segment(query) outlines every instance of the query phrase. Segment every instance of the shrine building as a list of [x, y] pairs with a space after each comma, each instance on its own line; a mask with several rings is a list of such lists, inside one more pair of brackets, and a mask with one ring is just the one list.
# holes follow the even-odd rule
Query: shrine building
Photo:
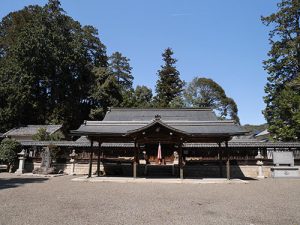
[[[180, 178], [184, 178], [184, 173], [185, 155], [183, 151], [183, 146], [187, 146], [194, 143], [215, 143], [218, 147], [216, 153], [219, 160], [220, 160], [219, 171], [221, 178], [223, 175], [222, 161], [226, 159], [226, 177], [230, 180], [230, 154], [228, 146], [228, 142], [235, 136], [239, 136], [247, 133], [241, 126], [230, 120], [219, 120], [213, 111], [209, 108], [160, 109], [116, 108], [111, 108], [106, 114], [103, 121], [86, 121], [76, 130], [72, 131], [72, 135], [85, 136], [91, 142], [88, 177], [92, 176], [92, 170], [93, 156], [97, 150], [97, 174], [100, 175], [100, 167], [102, 146], [110, 143], [115, 144], [119, 143], [123, 145], [129, 144], [133, 145], [131, 153], [133, 157], [132, 170], [133, 177], [147, 174], [147, 170], [153, 166], [160, 166], [179, 165], [172, 170], [177, 170]], [[95, 150], [94, 145], [97, 143], [98, 148]]]

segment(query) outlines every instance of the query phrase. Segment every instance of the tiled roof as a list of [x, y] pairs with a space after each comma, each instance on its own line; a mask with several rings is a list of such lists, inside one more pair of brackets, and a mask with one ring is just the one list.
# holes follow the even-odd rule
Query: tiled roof
[[268, 130], [266, 128], [265, 130], [257, 134], [256, 137], [267, 135], [269, 135], [270, 134]]
[[86, 121], [76, 130], [71, 132], [74, 134], [81, 135], [97, 135], [102, 136], [110, 134], [122, 136], [132, 131], [142, 129], [155, 121], [158, 115], [160, 122], [171, 128], [190, 134], [196, 135], [209, 136], [223, 135], [225, 136], [242, 135], [247, 132], [240, 126], [234, 123], [234, 121], [228, 120], [218, 120], [216, 116], [212, 110], [207, 108], [203, 109], [111, 109], [111, 111], [107, 113], [103, 121]]
[[39, 128], [45, 128], [48, 133], [51, 134], [55, 133], [57, 131], [62, 128], [62, 125], [30, 125], [26, 126], [17, 128], [14, 128], [3, 134], [3, 136], [8, 136], [6, 137], [13, 136], [31, 136], [37, 133]]
[[217, 117], [210, 108], [196, 108], [174, 109], [163, 109], [151, 108], [147, 109], [131, 108], [111, 108], [106, 114], [103, 121], [149, 121], [153, 119], [157, 115], [159, 115], [163, 121], [216, 121]]

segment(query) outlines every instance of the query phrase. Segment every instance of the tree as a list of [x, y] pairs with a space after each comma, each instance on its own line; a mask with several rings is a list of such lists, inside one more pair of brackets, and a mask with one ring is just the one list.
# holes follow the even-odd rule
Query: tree
[[266, 17], [262, 17], [262, 22], [267, 26], [272, 25], [273, 29], [269, 34], [269, 40], [271, 45], [271, 49], [268, 54], [269, 58], [264, 61], [264, 68], [269, 74], [267, 83], [265, 87], [266, 96], [264, 98], [266, 105], [264, 112], [264, 115], [269, 125], [269, 130], [276, 140], [295, 140], [299, 138], [299, 122], [298, 118], [299, 110], [299, 104], [295, 104], [300, 94], [299, 89], [292, 88], [295, 79], [299, 79], [300, 75], [300, 29], [299, 25], [300, 11], [300, 2], [297, 0], [283, 0], [277, 4], [278, 8], [278, 11]]
[[92, 105], [89, 96], [89, 89], [94, 82], [93, 67], [107, 67], [106, 48], [99, 39], [97, 30], [91, 26], [82, 26], [66, 14], [61, 8], [59, 0], [51, 0], [44, 6], [29, 6], [19, 11], [10, 13], [1, 20], [0, 27], [0, 132], [21, 124], [43, 124], [60, 123], [69, 128], [75, 128], [89, 115]]
[[268, 130], [272, 135], [273, 139], [283, 141], [281, 140], [288, 141], [296, 141], [300, 136], [300, 91], [299, 93], [300, 76], [292, 82], [287, 84], [277, 97], [276, 97], [272, 103], [278, 107], [272, 112], [273, 119], [272, 117], [272, 122], [269, 126]]
[[51, 134], [47, 132], [46, 128], [39, 128], [37, 132], [37, 133], [32, 136], [33, 140], [42, 141], [59, 141], [63, 139], [64, 137], [63, 133], [60, 131], [54, 132], [56, 133]]
[[138, 85], [135, 90], [134, 92], [135, 100], [135, 107], [145, 108], [150, 107], [151, 107], [152, 103], [152, 96], [153, 98], [152, 90], [146, 86], [142, 85], [143, 86]]
[[169, 107], [172, 108], [184, 108], [186, 106], [184, 100], [182, 96], [181, 95], [176, 97], [169, 103]]
[[15, 140], [9, 139], [8, 138], [3, 140], [2, 141], [0, 145], [0, 161], [1, 161], [8, 164], [9, 168], [10, 173], [11, 171], [11, 170], [17, 158], [17, 153], [20, 152], [21, 148], [21, 147], [20, 143], [16, 142]]
[[123, 103], [123, 97], [121, 92], [120, 87], [117, 82], [116, 78], [109, 68], [99, 67], [98, 68], [94, 68], [93, 73], [95, 77], [95, 81], [91, 88], [90, 93], [90, 97], [93, 107], [90, 113], [90, 118], [98, 120], [102, 120], [105, 114], [109, 107], [115, 106], [119, 106], [122, 101]]
[[224, 119], [229, 118], [236, 121], [236, 123], [240, 123], [238, 115], [237, 116], [238, 111], [237, 106], [233, 99], [226, 96], [225, 92], [221, 86], [211, 79], [195, 77], [187, 86], [184, 92], [184, 99], [187, 106], [192, 107], [211, 107], [216, 113], [219, 118]]
[[178, 70], [176, 68], [175, 63], [178, 61], [171, 56], [173, 56], [173, 52], [171, 48], [167, 48], [162, 55], [164, 63], [164, 64], [158, 72], [159, 79], [158, 80], [156, 86], [156, 91], [157, 95], [155, 97], [156, 106], [161, 107], [170, 107], [170, 102], [175, 98], [179, 96], [182, 92], [183, 85], [183, 81], [180, 78], [180, 74]]
[[123, 107], [128, 107], [133, 108], [131, 107], [143, 108], [147, 108], [152, 107], [152, 90], [149, 88], [143, 85], [142, 86], [138, 85], [135, 89], [128, 90], [128, 91], [122, 94], [123, 99], [120, 105], [118, 106]]
[[127, 91], [131, 89], [132, 89], [133, 78], [131, 70], [132, 70], [132, 68], [129, 63], [130, 59], [127, 59], [129, 58], [123, 56], [120, 52], [114, 52], [109, 58], [109, 67], [115, 77], [118, 84], [122, 90], [123, 91]]

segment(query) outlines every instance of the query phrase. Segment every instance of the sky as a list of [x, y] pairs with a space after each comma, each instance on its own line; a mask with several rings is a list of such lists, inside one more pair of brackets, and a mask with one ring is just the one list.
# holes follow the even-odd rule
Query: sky
[[[182, 80], [189, 82], [195, 77], [206, 77], [212, 79], [222, 86], [228, 96], [234, 99], [238, 106], [240, 119], [242, 124], [261, 124], [266, 122], [262, 114], [265, 105], [263, 101], [264, 89], [268, 74], [264, 71], [262, 61], [268, 58], [267, 53], [270, 48], [268, 37], [269, 28], [263, 25], [260, 18], [276, 11], [276, 0], [229, 0], [225, 1], [219, 0], [134, 0], [61, 0], [62, 7], [69, 16], [78, 21], [83, 25], [92, 25], [98, 29], [100, 40], [106, 45], [108, 56], [117, 50], [130, 59], [130, 64], [133, 69], [134, 85], [146, 85], [154, 91], [157, 78], [157, 72], [163, 63], [161, 55], [166, 48], [171, 47], [174, 52], [174, 56], [178, 61], [176, 65]], [[25, 6], [34, 4], [43, 5], [48, 1], [40, 0], [0, 0], [0, 17], [2, 18], [10, 12], [22, 9]]]

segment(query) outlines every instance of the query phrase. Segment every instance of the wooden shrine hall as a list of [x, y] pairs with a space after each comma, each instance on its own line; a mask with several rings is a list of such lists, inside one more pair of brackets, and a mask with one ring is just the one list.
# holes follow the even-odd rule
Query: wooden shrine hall
[[[85, 136], [90, 140], [91, 146], [89, 165], [88, 177], [92, 176], [93, 148], [94, 143], [98, 141], [97, 175], [100, 176], [101, 145], [108, 143], [133, 143], [134, 147], [132, 151], [133, 159], [132, 165], [133, 177], [136, 178], [140, 160], [141, 150], [141, 145], [146, 150], [148, 159], [159, 166], [162, 162], [157, 157], [157, 153], [158, 149], [152, 146], [168, 146], [168, 148], [162, 149], [163, 160], [168, 160], [175, 150], [178, 154], [179, 177], [183, 179], [183, 174], [184, 166], [182, 145], [189, 143], [217, 143], [219, 147], [218, 156], [220, 160], [226, 159], [226, 177], [230, 180], [230, 166], [228, 146], [228, 142], [234, 136], [239, 136], [247, 133], [242, 127], [229, 120], [219, 120], [213, 111], [209, 108], [194, 108], [172, 109], [157, 109], [153, 108], [149, 109], [127, 108], [111, 108], [106, 114], [102, 121], [86, 121], [76, 130], [72, 131], [72, 134], [78, 136]], [[222, 168], [220, 168], [220, 175], [222, 178]], [[221, 144], [225, 144], [225, 148], [221, 148]]]

